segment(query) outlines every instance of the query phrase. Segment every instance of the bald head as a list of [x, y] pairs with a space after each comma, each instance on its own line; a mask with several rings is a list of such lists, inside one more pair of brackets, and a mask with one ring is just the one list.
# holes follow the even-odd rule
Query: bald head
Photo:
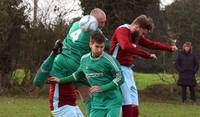
[[94, 8], [90, 13], [90, 15], [94, 16], [94, 18], [95, 16], [98, 22], [98, 26], [101, 30], [105, 25], [106, 19], [106, 15], [104, 11], [99, 8]]

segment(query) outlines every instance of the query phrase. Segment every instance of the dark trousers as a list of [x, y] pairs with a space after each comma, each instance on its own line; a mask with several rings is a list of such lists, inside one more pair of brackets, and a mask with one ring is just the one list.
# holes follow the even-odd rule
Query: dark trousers
[[191, 100], [194, 101], [196, 101], [195, 90], [195, 86], [181, 86], [182, 88], [182, 100], [184, 103], [187, 98], [186, 94], [187, 90], [187, 87], [189, 87]]

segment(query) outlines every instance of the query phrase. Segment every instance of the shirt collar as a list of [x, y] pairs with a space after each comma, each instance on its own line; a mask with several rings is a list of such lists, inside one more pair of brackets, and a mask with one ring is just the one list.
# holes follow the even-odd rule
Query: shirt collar
[[92, 52], [90, 52], [90, 59], [93, 60], [99, 60], [104, 54], [104, 52], [102, 52], [102, 53], [99, 57], [93, 58], [92, 56]]

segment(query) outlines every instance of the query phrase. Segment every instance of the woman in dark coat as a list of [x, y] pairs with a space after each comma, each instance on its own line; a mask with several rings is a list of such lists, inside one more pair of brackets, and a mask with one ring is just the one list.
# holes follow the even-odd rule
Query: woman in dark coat
[[195, 91], [196, 81], [195, 74], [197, 73], [199, 66], [198, 62], [196, 58], [192, 52], [192, 46], [191, 42], [185, 42], [181, 51], [178, 55], [176, 59], [176, 64], [179, 74], [179, 78], [177, 84], [182, 87], [182, 100], [183, 104], [185, 102], [187, 98], [186, 95], [186, 90], [188, 86], [190, 90], [191, 101], [192, 100], [195, 104], [196, 100]]

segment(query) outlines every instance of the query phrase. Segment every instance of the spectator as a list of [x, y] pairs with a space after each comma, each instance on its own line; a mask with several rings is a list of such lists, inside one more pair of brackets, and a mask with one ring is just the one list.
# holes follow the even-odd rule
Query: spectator
[[178, 55], [175, 62], [176, 64], [177, 69], [179, 73], [179, 78], [177, 83], [182, 89], [182, 95], [181, 93], [182, 102], [185, 103], [186, 99], [187, 99], [186, 94], [187, 87], [189, 87], [191, 99], [194, 104], [196, 101], [195, 91], [195, 87], [197, 83], [196, 82], [195, 74], [197, 73], [199, 66], [198, 62], [195, 56], [192, 52], [192, 46], [191, 42], [185, 42], [183, 45], [181, 52]]

